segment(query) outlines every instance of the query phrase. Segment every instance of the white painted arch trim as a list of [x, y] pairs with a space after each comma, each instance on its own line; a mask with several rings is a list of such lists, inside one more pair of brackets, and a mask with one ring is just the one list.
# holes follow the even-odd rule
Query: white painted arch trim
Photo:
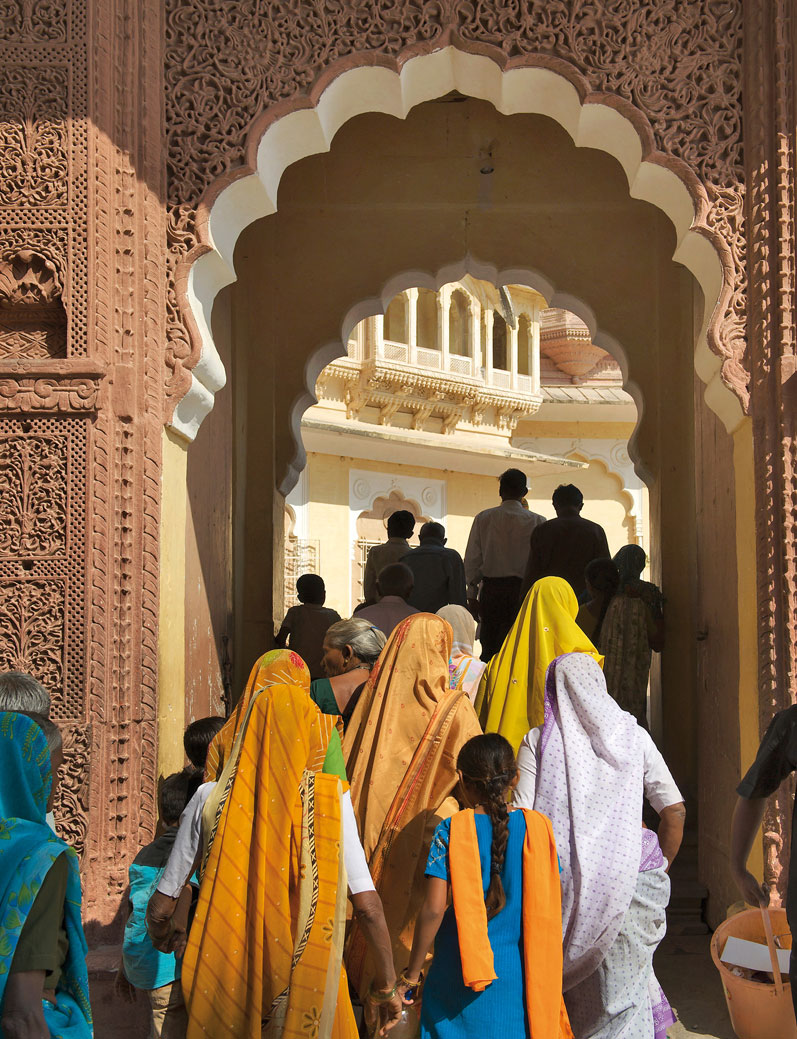
[[[290, 112], [267, 127], [257, 146], [256, 171], [231, 182], [214, 200], [209, 211], [207, 237], [211, 249], [194, 262], [188, 276], [188, 298], [201, 340], [201, 357], [192, 372], [192, 385], [176, 407], [170, 426], [191, 441], [212, 407], [214, 395], [225, 383], [226, 375], [211, 334], [211, 312], [217, 292], [235, 280], [234, 249], [241, 232], [251, 223], [276, 211], [279, 182], [287, 167], [305, 157], [328, 151], [335, 134], [348, 120], [371, 111], [405, 118], [413, 107], [455, 91], [489, 102], [502, 114], [540, 114], [553, 119], [567, 131], [577, 146], [593, 148], [611, 154], [625, 170], [631, 196], [651, 203], [668, 215], [676, 230], [677, 245], [673, 258], [688, 268], [701, 286], [706, 304], [695, 352], [695, 369], [706, 386], [706, 401], [730, 431], [743, 419], [740, 402], [720, 378], [721, 358], [711, 351], [705, 336], [714, 310], [723, 293], [723, 266], [717, 249], [695, 225], [695, 202], [682, 177], [659, 163], [643, 159], [643, 144], [638, 130], [624, 114], [600, 100], [582, 100], [572, 81], [553, 69], [533, 67], [503, 69], [494, 59], [448, 47], [409, 59], [398, 72], [379, 66], [365, 66], [344, 71], [326, 87], [314, 107]], [[344, 326], [341, 343], [345, 343], [349, 331]]]

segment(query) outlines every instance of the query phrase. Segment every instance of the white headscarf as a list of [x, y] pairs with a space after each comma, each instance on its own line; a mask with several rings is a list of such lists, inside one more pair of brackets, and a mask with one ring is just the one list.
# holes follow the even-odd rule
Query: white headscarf
[[473, 655], [476, 632], [476, 622], [468, 609], [464, 606], [451, 604], [443, 607], [437, 611], [437, 615], [444, 619], [451, 625], [453, 632], [453, 646], [459, 649], [461, 653]]
[[437, 611], [437, 615], [449, 623], [453, 631], [453, 641], [449, 669], [449, 685], [451, 689], [461, 688], [474, 703], [486, 664], [473, 655], [476, 632], [476, 622], [468, 610], [464, 606], [449, 604]]
[[609, 697], [600, 665], [590, 656], [574, 652], [555, 659], [546, 673], [545, 718], [539, 748], [534, 808], [551, 818], [562, 868], [562, 903], [564, 946], [564, 990], [569, 990], [594, 972], [615, 940], [629, 908], [637, 882], [641, 856], [644, 765], [644, 749], [636, 720]]

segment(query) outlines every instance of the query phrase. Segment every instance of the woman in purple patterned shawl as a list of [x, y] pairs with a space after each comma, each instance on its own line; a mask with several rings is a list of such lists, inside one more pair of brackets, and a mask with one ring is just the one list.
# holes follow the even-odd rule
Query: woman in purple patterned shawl
[[[565, 999], [576, 1039], [663, 1039], [675, 1018], [653, 972], [653, 955], [666, 930], [666, 909], [670, 893], [669, 868], [681, 844], [685, 815], [683, 798], [649, 734], [609, 696], [600, 666], [588, 655], [572, 653], [558, 657], [549, 667], [546, 680], [544, 725], [526, 734], [516, 759], [521, 776], [513, 799], [516, 806], [535, 809], [551, 817], [562, 869], [562, 895]], [[643, 796], [661, 816], [658, 835], [642, 826]]]

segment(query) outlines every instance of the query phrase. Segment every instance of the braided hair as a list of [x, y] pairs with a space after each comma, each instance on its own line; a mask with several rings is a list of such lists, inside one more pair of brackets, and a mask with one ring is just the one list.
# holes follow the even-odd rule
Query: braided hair
[[512, 747], [504, 737], [495, 732], [471, 738], [460, 750], [457, 761], [457, 768], [469, 786], [483, 799], [482, 804], [492, 824], [492, 836], [490, 882], [485, 898], [488, 921], [504, 908], [506, 899], [501, 876], [508, 839], [508, 811], [505, 792], [518, 772]]

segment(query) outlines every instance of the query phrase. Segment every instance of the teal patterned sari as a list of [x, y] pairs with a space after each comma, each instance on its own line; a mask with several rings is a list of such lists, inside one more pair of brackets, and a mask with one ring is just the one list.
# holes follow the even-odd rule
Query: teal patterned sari
[[64, 910], [64, 922], [69, 948], [55, 995], [57, 1002], [43, 1000], [44, 1014], [52, 1039], [89, 1039], [93, 1034], [86, 965], [87, 947], [81, 920], [81, 892], [77, 856], [67, 844], [55, 835], [45, 821], [46, 805], [52, 785], [52, 775], [48, 745], [41, 729], [31, 718], [12, 712], [0, 712], [0, 1016], [17, 941], [43, 881], [56, 858], [67, 855], [69, 874]]

